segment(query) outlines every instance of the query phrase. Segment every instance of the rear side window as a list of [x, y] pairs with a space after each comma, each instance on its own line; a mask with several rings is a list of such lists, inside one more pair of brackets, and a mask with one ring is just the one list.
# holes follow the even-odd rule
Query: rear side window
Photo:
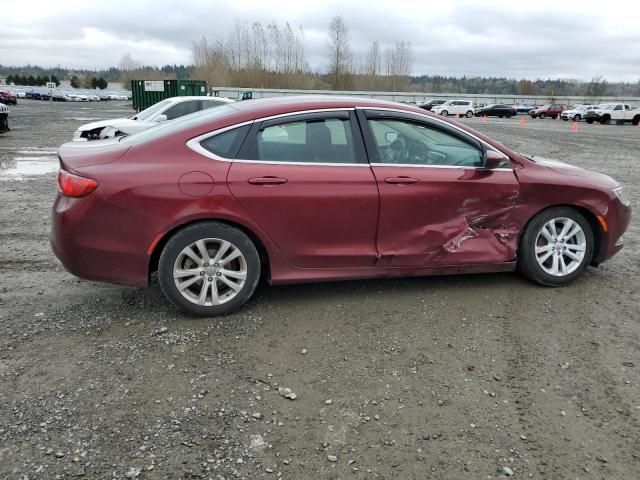
[[208, 138], [200, 143], [203, 148], [217, 156], [227, 159], [233, 159], [236, 155], [240, 147], [250, 128], [250, 125], [245, 125], [221, 133]]
[[348, 118], [325, 118], [298, 121], [268, 126], [257, 133], [257, 160], [308, 163], [356, 163], [356, 158], [350, 122]]

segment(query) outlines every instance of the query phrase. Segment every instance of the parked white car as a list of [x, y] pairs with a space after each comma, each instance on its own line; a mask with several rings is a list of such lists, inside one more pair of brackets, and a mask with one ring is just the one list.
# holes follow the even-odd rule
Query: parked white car
[[432, 107], [432, 112], [438, 114], [445, 116], [457, 114], [461, 116], [465, 116], [469, 118], [473, 117], [475, 113], [475, 109], [472, 101], [462, 100], [450, 100], [443, 104]]
[[596, 109], [600, 106], [598, 105], [577, 104], [570, 109], [562, 111], [561, 116], [562, 120], [566, 121], [570, 120], [579, 121], [585, 118], [588, 112], [592, 110]]
[[122, 118], [99, 121], [86, 124], [78, 128], [74, 134], [74, 141], [96, 140], [128, 135], [150, 128], [162, 122], [175, 119], [198, 111], [219, 106], [233, 102], [233, 100], [217, 97], [195, 96], [185, 96], [165, 99], [142, 111], [130, 118]]

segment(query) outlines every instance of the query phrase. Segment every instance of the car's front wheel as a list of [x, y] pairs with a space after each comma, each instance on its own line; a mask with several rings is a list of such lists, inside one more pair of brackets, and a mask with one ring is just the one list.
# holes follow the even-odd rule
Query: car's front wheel
[[544, 119], [546, 116], [547, 115], [543, 112], [544, 113], [540, 113], [539, 116], [540, 119]]
[[446, 117], [447, 115], [448, 117], [448, 111], [446, 110], [442, 110], [441, 113], [441, 115]]
[[185, 227], [170, 238], [163, 249], [159, 260], [158, 277], [162, 290], [170, 301], [187, 313], [202, 316], [211, 316], [227, 314], [237, 309], [247, 302], [256, 289], [260, 276], [260, 259], [255, 246], [251, 240], [244, 232], [228, 225], [217, 222], [204, 222]]
[[471, 118], [473, 116], [473, 112], [471, 111], [467, 111], [466, 113], [466, 117], [469, 118]]
[[594, 239], [593, 232], [589, 223], [581, 213], [571, 207], [553, 207], [540, 213], [530, 221], [521, 237], [518, 258], [518, 266], [524, 276], [538, 283], [549, 286], [559, 286], [566, 285], [580, 276], [590, 263], [594, 252]]

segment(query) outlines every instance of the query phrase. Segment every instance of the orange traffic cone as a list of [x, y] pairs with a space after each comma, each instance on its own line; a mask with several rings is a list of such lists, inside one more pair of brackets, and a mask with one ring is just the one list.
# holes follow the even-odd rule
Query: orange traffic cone
[[578, 132], [579, 126], [578, 128], [578, 123], [575, 121], [574, 121], [572, 126], [571, 129], [572, 132]]
[[519, 122], [521, 127], [525, 127], [525, 121], [524, 117], [521, 117]]
[[487, 123], [488, 122], [488, 118], [486, 114], [484, 116], [483, 114], [482, 121], [483, 123]]

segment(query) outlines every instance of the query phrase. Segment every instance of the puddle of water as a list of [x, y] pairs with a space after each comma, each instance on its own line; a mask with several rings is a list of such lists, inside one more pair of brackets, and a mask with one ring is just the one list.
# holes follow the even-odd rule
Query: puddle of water
[[16, 157], [11, 166], [0, 162], [0, 179], [14, 179], [21, 180], [26, 177], [42, 175], [58, 172], [59, 164], [57, 158], [53, 157]]
[[55, 148], [28, 147], [27, 147], [22, 150], [16, 152], [20, 155], [57, 155], [58, 150]]

